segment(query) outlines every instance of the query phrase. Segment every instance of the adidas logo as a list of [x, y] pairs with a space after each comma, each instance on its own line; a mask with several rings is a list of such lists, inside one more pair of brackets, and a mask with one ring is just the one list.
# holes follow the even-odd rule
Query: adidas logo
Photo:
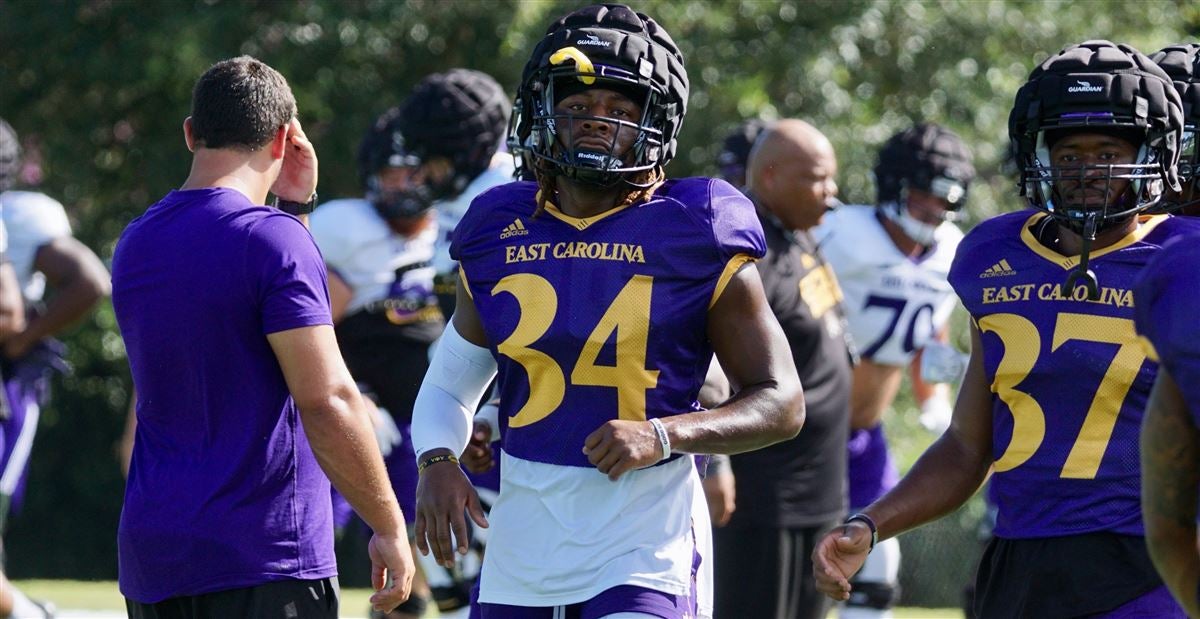
[[1088, 82], [1081, 80], [1077, 80], [1077, 85], [1067, 88], [1067, 92], [1071, 93], [1082, 92], [1100, 92], [1104, 89], [1100, 86], [1094, 85]]
[[501, 240], [516, 236], [528, 235], [530, 233], [519, 218], [511, 224], [504, 228], [501, 232], [499, 237]]
[[1001, 259], [1001, 260], [980, 274], [980, 278], [1000, 277], [1001, 276], [1015, 275], [1016, 271], [1010, 266], [1006, 259]]

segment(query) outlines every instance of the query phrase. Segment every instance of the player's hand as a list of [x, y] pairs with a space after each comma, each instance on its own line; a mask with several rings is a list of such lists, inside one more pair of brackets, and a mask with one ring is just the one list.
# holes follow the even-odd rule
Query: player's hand
[[492, 428], [486, 421], [476, 419], [471, 438], [466, 449], [460, 458], [462, 464], [470, 473], [479, 474], [486, 473], [494, 467], [493, 451], [491, 445]]
[[412, 583], [415, 572], [415, 563], [405, 532], [401, 531], [399, 536], [373, 535], [368, 544], [368, 553], [372, 564], [371, 571], [372, 586], [376, 591], [369, 600], [375, 610], [386, 614], [408, 599], [411, 592]]
[[929, 398], [920, 404], [919, 422], [926, 430], [938, 436], [942, 435], [949, 427], [952, 419], [953, 411], [953, 406], [947, 395], [939, 393]]
[[653, 465], [662, 459], [662, 446], [651, 424], [644, 421], [610, 420], [586, 437], [583, 452], [597, 469], [615, 481], [626, 472]]
[[865, 524], [855, 521], [834, 528], [819, 541], [812, 552], [817, 590], [838, 601], [848, 600], [851, 589], [849, 580], [864, 564], [870, 551], [871, 531]]
[[305, 203], [309, 201], [317, 186], [318, 163], [314, 147], [307, 138], [298, 119], [292, 118], [286, 137], [285, 152], [281, 172], [269, 191], [283, 200]]
[[[459, 554], [465, 555], [468, 550], [468, 534], [464, 513], [469, 513], [473, 521], [482, 528], [489, 526], [476, 492], [458, 465], [452, 462], [441, 462], [429, 466], [421, 473], [417, 489], [415, 536], [418, 549], [424, 555], [432, 553], [438, 564], [448, 568], [454, 568], [456, 546]], [[437, 451], [449, 450], [433, 450], [425, 455], [437, 455]]]
[[707, 475], [702, 482], [713, 526], [718, 527], [725, 526], [730, 520], [736, 506], [735, 477], [731, 471], [727, 470], [719, 473]]

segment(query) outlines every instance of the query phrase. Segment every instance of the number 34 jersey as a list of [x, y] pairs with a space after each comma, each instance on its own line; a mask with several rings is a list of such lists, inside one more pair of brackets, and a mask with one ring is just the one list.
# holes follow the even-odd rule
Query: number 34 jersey
[[999, 216], [978, 225], [964, 238], [950, 272], [950, 281], [981, 332], [985, 372], [993, 394], [992, 417], [993, 494], [999, 511], [995, 535], [1006, 538], [1037, 538], [1103, 531], [1135, 535], [1143, 534], [1139, 500], [1140, 485], [1138, 431], [1158, 365], [1147, 357], [1135, 334], [1133, 288], [1139, 274], [1168, 238], [1193, 224], [1163, 215], [1141, 218], [1138, 229], [1111, 246], [1091, 253], [1090, 266], [1099, 284], [1099, 299], [1091, 300], [1082, 284], [1065, 296], [1060, 288], [1078, 264], [1078, 257], [1065, 257], [1039, 243], [1034, 233], [1049, 215], [1029, 210]]
[[713, 353], [707, 337], [707, 312], [739, 266], [765, 254], [765, 241], [753, 205], [730, 185], [714, 179], [696, 178], [666, 182], [651, 200], [584, 219], [570, 217], [551, 206], [533, 218], [537, 184], [527, 182], [504, 185], [479, 196], [455, 231], [451, 249], [480, 315], [499, 367], [503, 448], [508, 455], [545, 464], [591, 467], [582, 451], [585, 438], [609, 419], [645, 420], [698, 410], [695, 400]]

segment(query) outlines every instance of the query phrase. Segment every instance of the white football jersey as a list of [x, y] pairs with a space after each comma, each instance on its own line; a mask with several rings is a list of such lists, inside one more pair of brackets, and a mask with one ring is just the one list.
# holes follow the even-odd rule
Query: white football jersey
[[814, 233], [822, 251], [835, 272], [844, 295], [844, 307], [850, 331], [861, 356], [878, 364], [904, 366], [945, 326], [958, 301], [946, 278], [955, 252], [964, 234], [954, 225], [946, 221], [937, 227], [934, 248], [919, 260], [912, 259], [900, 252], [877, 217], [875, 206], [847, 205], [827, 215]]
[[691, 455], [664, 464], [629, 472], [614, 482], [594, 468], [554, 465], [515, 458], [501, 451], [501, 492], [489, 515], [491, 530], [480, 581], [480, 602], [524, 606], [560, 606], [586, 601], [606, 590], [621, 585], [636, 585], [678, 595], [691, 595], [693, 558], [700, 553], [701, 573], [697, 575], [699, 617], [711, 615], [711, 528], [700, 482]]
[[[393, 232], [386, 222], [369, 202], [363, 199], [343, 199], [328, 202], [317, 208], [310, 217], [310, 229], [326, 263], [354, 292], [346, 311], [347, 315], [354, 313], [369, 303], [387, 298], [395, 292], [393, 284], [419, 286], [432, 291], [434, 270], [431, 263], [438, 231], [435, 223], [411, 238], [406, 238]], [[419, 265], [403, 272], [401, 282], [396, 282], [396, 270]]]
[[460, 195], [453, 199], [441, 201], [436, 203], [439, 232], [433, 262], [436, 273], [441, 274], [450, 273], [456, 265], [449, 252], [451, 234], [468, 209], [471, 203], [477, 196], [493, 187], [513, 181], [514, 167], [512, 155], [505, 152], [498, 152], [493, 157], [488, 168], [473, 180]]
[[34, 263], [38, 249], [55, 239], [71, 236], [71, 228], [62, 204], [42, 193], [25, 191], [8, 191], [0, 193], [0, 213], [8, 238], [7, 258], [11, 261], [26, 302], [35, 302], [41, 300], [46, 286], [42, 274], [34, 271]]

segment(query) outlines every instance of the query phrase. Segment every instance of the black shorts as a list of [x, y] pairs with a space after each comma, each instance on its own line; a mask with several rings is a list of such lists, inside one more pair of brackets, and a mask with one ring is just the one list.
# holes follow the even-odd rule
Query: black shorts
[[228, 619], [235, 618], [288, 619], [337, 619], [340, 593], [336, 577], [317, 580], [284, 580], [251, 587], [167, 599], [157, 603], [145, 604], [126, 599], [127, 612], [130, 619]]
[[1143, 537], [1102, 532], [1040, 539], [1011, 539], [993, 538], [981, 559], [976, 583], [975, 614], [981, 619], [1066, 619], [1109, 611], [1162, 585], [1162, 581], [1150, 560]]
[[733, 619], [741, 617], [760, 619], [804, 619], [825, 617], [831, 605], [831, 599], [816, 590], [811, 555], [814, 545], [821, 535], [840, 523], [839, 520], [812, 527], [784, 528], [749, 525], [714, 529], [714, 619]]

